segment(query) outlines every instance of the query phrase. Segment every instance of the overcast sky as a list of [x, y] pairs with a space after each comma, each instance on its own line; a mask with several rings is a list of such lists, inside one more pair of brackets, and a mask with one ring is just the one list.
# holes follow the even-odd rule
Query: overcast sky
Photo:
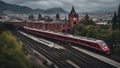
[[15, 4], [23, 6], [27, 6], [33, 8], [33, 9], [37, 8], [46, 9], [54, 7], [60, 7], [66, 10], [66, 11], [70, 11], [72, 6], [74, 6], [75, 10], [78, 12], [91, 12], [100, 10], [109, 11], [115, 11], [118, 7], [119, 3], [120, 5], [120, 0], [3, 0], [3, 1], [11, 4]]

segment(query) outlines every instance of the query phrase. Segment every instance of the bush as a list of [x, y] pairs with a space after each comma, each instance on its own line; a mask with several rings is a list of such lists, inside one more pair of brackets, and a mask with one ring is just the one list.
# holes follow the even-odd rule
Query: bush
[[14, 37], [7, 31], [5, 31], [1, 29], [0, 28], [1, 33], [0, 34], [0, 68], [30, 68], [30, 64], [28, 59], [24, 53], [23, 50], [22, 45], [19, 44], [21, 43], [18, 43]]
[[117, 47], [116, 45], [115, 51], [114, 55], [115, 53], [115, 55], [120, 57], [120, 45], [119, 43]]
[[86, 25], [82, 24], [78, 24], [74, 26], [74, 34], [77, 35], [85, 36], [90, 37], [94, 37], [95, 38], [97, 36], [98, 32], [98, 28], [95, 27], [97, 26], [91, 25]]

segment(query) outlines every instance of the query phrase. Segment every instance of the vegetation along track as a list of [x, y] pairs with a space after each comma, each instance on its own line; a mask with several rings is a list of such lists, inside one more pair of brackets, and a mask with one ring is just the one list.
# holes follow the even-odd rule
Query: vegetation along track
[[115, 67], [104, 62], [90, 56], [71, 47], [67, 45], [62, 43], [61, 41], [59, 44], [67, 49], [63, 50], [65, 49], [59, 49], [51, 48], [43, 44], [37, 42], [17, 32], [13, 32], [13, 34], [17, 37], [24, 43], [35, 49], [37, 51], [44, 55], [44, 56], [50, 60], [59, 67], [62, 68], [73, 68], [75, 67], [66, 62], [67, 59], [68, 61], [68, 59], [75, 63], [76, 64], [81, 68], [115, 68]]

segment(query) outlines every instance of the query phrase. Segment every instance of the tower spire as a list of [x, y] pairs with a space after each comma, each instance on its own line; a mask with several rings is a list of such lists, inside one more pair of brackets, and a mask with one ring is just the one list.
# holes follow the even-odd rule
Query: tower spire
[[117, 15], [115, 11], [112, 19], [112, 23], [117, 23]]
[[70, 13], [76, 13], [73, 5], [72, 8], [72, 9]]
[[86, 12], [85, 18], [89, 18], [88, 14]]
[[120, 5], [119, 3], [118, 12], [118, 17], [120, 17]]
[[29, 20], [34, 20], [34, 15], [30, 14], [32, 15], [29, 15]]
[[60, 19], [60, 16], [58, 12], [56, 15], [56, 19]]
[[86, 12], [85, 19], [87, 21], [89, 21], [89, 17], [87, 13]]
[[39, 12], [38, 16], [38, 20], [41, 20], [42, 18], [42, 16]]

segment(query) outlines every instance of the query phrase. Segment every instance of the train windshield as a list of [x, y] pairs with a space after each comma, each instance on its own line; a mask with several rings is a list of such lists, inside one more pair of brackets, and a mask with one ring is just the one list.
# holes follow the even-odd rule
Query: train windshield
[[106, 46], [107, 45], [104, 41], [100, 41], [100, 43], [102, 46]]

